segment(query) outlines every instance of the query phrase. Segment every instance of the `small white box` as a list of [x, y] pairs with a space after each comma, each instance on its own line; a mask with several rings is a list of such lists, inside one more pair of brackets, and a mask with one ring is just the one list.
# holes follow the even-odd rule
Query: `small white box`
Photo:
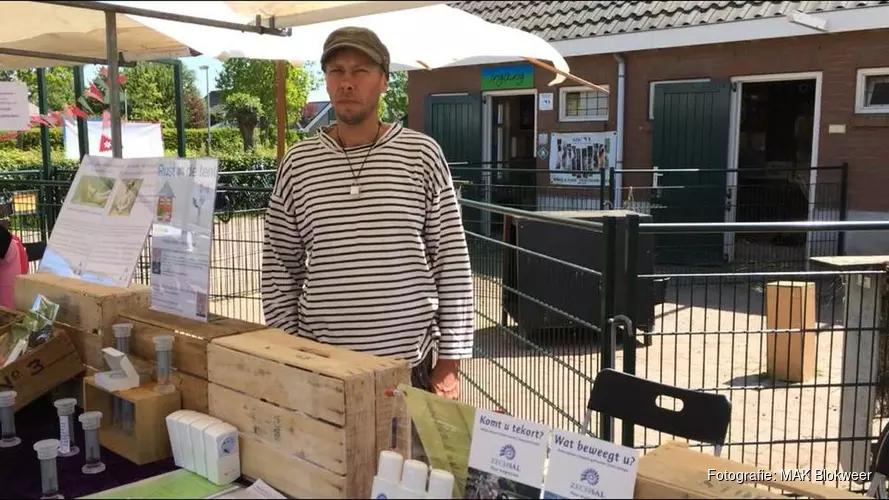
[[177, 419], [177, 438], [179, 445], [182, 458], [183, 468], [192, 472], [196, 472], [195, 465], [196, 459], [193, 448], [191, 444], [190, 431], [190, 424], [196, 420], [206, 416], [201, 413], [192, 411], [188, 414], [181, 416]]
[[189, 442], [194, 458], [194, 472], [203, 477], [207, 477], [207, 462], [204, 441], [204, 430], [216, 424], [221, 423], [219, 419], [201, 414], [201, 417], [191, 422], [189, 429]]
[[187, 415], [198, 413], [191, 410], [178, 410], [166, 416], [165, 419], [169, 438], [174, 459], [174, 464], [178, 467], [185, 468], [183, 457], [183, 453], [181, 441], [179, 437], [179, 419]]
[[241, 476], [239, 449], [239, 432], [235, 427], [227, 423], [219, 423], [204, 429], [207, 479], [217, 485], [225, 485], [231, 483]]

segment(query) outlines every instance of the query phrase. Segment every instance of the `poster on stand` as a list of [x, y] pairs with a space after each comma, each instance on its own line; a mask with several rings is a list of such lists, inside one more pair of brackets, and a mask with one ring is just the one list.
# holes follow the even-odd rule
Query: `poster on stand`
[[167, 157], [158, 168], [157, 203], [152, 229], [151, 252], [151, 266], [152, 309], [204, 322], [208, 322], [212, 236], [218, 166], [218, 158], [183, 159]]
[[544, 491], [543, 499], [624, 498], [633, 498], [638, 467], [638, 453], [635, 449], [604, 441], [588, 436], [556, 430], [553, 433], [551, 451]]
[[73, 277], [96, 283], [126, 288], [133, 278], [134, 270], [150, 229], [155, 212], [158, 171], [161, 158], [122, 159], [92, 156], [85, 156], [80, 164], [53, 228], [38, 272], [46, 272], [66, 277]]
[[514, 499], [539, 499], [543, 482], [543, 472], [547, 451], [548, 438], [550, 429], [544, 425], [522, 420], [502, 414], [480, 409], [476, 411], [468, 464], [468, 472], [464, 497], [470, 499], [509, 498]]
[[601, 186], [603, 181], [608, 184], [607, 174], [609, 168], [614, 167], [614, 146], [616, 142], [616, 132], [585, 132], [581, 133], [551, 133], [549, 161], [550, 183], [554, 185]]

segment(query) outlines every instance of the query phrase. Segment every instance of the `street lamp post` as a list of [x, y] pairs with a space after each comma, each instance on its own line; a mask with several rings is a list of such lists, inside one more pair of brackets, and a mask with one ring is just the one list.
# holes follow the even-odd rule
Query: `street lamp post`
[[211, 120], [210, 99], [209, 76], [209, 65], [201, 65], [200, 69], [204, 70], [205, 74], [206, 88], [206, 105], [207, 127], [207, 133], [206, 152], [207, 156], [210, 156], [211, 138]]

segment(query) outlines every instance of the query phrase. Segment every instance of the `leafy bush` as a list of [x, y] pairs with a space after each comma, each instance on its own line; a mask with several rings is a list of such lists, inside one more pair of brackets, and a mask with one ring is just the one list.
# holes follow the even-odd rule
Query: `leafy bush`
[[[243, 152], [243, 142], [239, 129], [232, 127], [219, 127], [211, 129], [211, 153], [215, 156], [224, 156], [228, 154], [239, 154]], [[39, 127], [25, 131], [22, 135], [21, 150], [17, 138], [8, 139], [0, 141], [0, 151], [23, 151], [27, 152], [36, 151], [39, 164], [41, 140], [41, 132]], [[190, 156], [205, 154], [207, 129], [185, 129], [185, 135], [186, 149]], [[51, 148], [54, 152], [54, 157], [64, 157], [63, 128], [58, 127], [49, 129]], [[177, 147], [177, 132], [175, 128], [164, 127], [162, 131], [164, 147], [168, 152], [172, 151], [172, 155], [176, 155]], [[292, 144], [305, 138], [303, 133], [293, 130], [287, 130], [287, 144]], [[0, 170], [6, 169], [0, 165]]]

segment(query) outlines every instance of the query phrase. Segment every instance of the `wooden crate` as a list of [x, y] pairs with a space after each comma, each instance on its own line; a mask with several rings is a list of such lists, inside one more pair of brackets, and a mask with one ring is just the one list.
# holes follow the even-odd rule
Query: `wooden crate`
[[390, 448], [393, 416], [398, 418], [398, 451], [409, 457], [410, 423], [404, 404], [396, 404], [397, 398], [385, 396], [385, 391], [410, 382], [410, 366], [405, 362], [380, 358], [320, 344], [290, 335], [280, 330], [269, 329], [212, 340], [208, 353], [210, 414], [231, 423], [241, 431], [241, 466], [245, 476], [262, 479], [284, 493], [295, 497], [326, 498], [364, 498], [369, 494], [379, 451]]
[[[684, 498], [688, 499], [737, 498], [772, 498], [785, 499], [794, 494], [809, 498], [864, 498], [850, 492], [808, 481], [781, 481], [780, 471], [774, 471], [774, 477], [759, 482], [749, 481], [740, 484], [729, 480], [717, 480], [716, 476], [708, 478], [708, 471], [755, 474], [767, 470], [690, 449], [685, 442], [670, 441], [651, 451], [639, 459], [638, 471], [634, 494], [634, 499]], [[753, 478], [767, 478], [761, 474]]]
[[[99, 437], [101, 445], [131, 461], [140, 465], [151, 463], [171, 457], [172, 453], [165, 417], [181, 408], [180, 395], [178, 391], [162, 393], [153, 390], [156, 384], [152, 382], [128, 390], [109, 392], [97, 385], [93, 376], [83, 378], [83, 397], [84, 411], [101, 411], [102, 415]], [[134, 424], [132, 433], [127, 433], [112, 424], [113, 401], [115, 396], [133, 404], [133, 416]]]
[[767, 373], [779, 380], [797, 383], [808, 381], [815, 377], [816, 354], [817, 348], [816, 323], [816, 288], [814, 282], [786, 281], [777, 281], [766, 284], [766, 330], [789, 330], [793, 332], [766, 333]]
[[19, 359], [4, 368], [0, 369], [0, 386], [15, 390], [17, 394], [14, 409], [17, 411], [39, 397], [83, 372], [85, 367], [69, 338], [69, 334], [78, 332], [71, 327], [55, 323], [53, 330], [53, 338], [35, 349], [26, 351]]
[[[265, 325], [255, 324], [212, 314], [207, 323], [151, 310], [147, 307], [123, 311], [116, 322], [126, 322], [134, 324], [130, 344], [130, 353], [150, 361], [156, 357], [153, 338], [158, 335], [173, 335], [172, 366], [177, 370], [205, 380], [208, 378], [207, 369], [207, 348], [211, 340], [221, 337], [265, 329]], [[105, 335], [105, 347], [114, 347], [115, 341], [112, 335]]]
[[72, 278], [67, 278], [45, 273], [19, 275], [16, 279], [14, 295], [16, 309], [25, 311], [30, 309], [38, 293], [60, 306], [56, 320], [78, 328], [78, 335], [72, 336], [71, 341], [84, 363], [100, 370], [105, 369], [104, 359], [101, 352], [103, 345], [103, 335], [111, 336], [111, 326], [123, 310], [150, 306], [151, 295], [149, 286], [134, 284], [127, 288], [119, 288], [92, 283]]

